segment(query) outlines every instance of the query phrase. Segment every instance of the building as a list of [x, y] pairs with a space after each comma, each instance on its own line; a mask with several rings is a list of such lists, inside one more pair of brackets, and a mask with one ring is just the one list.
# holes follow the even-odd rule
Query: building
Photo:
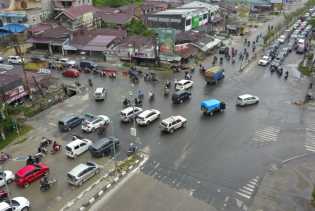
[[98, 11], [95, 12], [95, 20], [97, 25], [101, 27], [105, 27], [108, 26], [113, 27], [117, 27], [115, 28], [121, 27], [130, 22], [135, 16], [135, 12], [136, 8], [131, 5], [115, 8], [108, 7], [98, 8]]
[[55, 11], [63, 11], [72, 7], [84, 5], [92, 5], [92, 0], [53, 0], [53, 6]]
[[170, 9], [156, 13], [147, 15], [145, 21], [148, 26], [154, 28], [172, 28], [181, 31], [189, 31], [189, 30], [197, 28], [208, 23], [209, 15], [208, 10], [205, 8], [178, 8], [174, 9]]
[[72, 31], [74, 31], [82, 27], [88, 28], [92, 28], [94, 24], [94, 14], [97, 10], [96, 8], [90, 5], [83, 5], [79, 6], [74, 6], [70, 8], [63, 11], [54, 18], [59, 22], [59, 24]]
[[220, 9], [218, 5], [209, 4], [204, 2], [197, 1], [193, 1], [193, 2], [188, 3], [178, 7], [179, 8], [204, 8], [208, 10], [209, 23], [210, 22], [213, 20], [219, 15]]
[[11, 103], [21, 99], [26, 96], [28, 95], [28, 94], [24, 87], [22, 78], [17, 75], [9, 74], [5, 72], [0, 72], [0, 102]]
[[1, 12], [0, 13], [0, 22], [2, 22], [2, 24], [9, 23], [25, 23], [27, 20], [27, 14], [23, 11], [15, 11], [17, 12], [9, 11], [3, 11]]

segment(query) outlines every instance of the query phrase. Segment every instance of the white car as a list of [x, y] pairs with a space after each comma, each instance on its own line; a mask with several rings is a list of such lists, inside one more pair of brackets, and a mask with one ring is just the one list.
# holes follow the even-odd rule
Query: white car
[[155, 109], [148, 109], [150, 110], [146, 110], [141, 113], [137, 116], [136, 121], [138, 125], [143, 125], [147, 126], [148, 125], [152, 122], [158, 119], [159, 117], [160, 119], [160, 111], [159, 111]]
[[176, 91], [185, 90], [187, 90], [193, 87], [193, 81], [189, 80], [182, 79], [184, 80], [181, 80], [177, 82], [175, 87]]
[[267, 55], [263, 56], [258, 62], [258, 65], [263, 66], [267, 66], [271, 61], [271, 57], [269, 56], [265, 56]]
[[[12, 199], [11, 198], [11, 203], [8, 201], [4, 201], [0, 202], [0, 211], [28, 211], [30, 208], [30, 204], [29, 200], [24, 197], [16, 197]], [[12, 203], [12, 207], [11, 205]]]
[[285, 42], [287, 37], [285, 36], [287, 35], [281, 35], [278, 39], [278, 41], [282, 44]]
[[9, 56], [8, 59], [8, 63], [11, 64], [22, 64], [22, 60], [23, 61], [21, 57], [19, 56]]
[[0, 187], [6, 186], [5, 185], [5, 181], [8, 184], [13, 182], [15, 180], [15, 176], [13, 172], [8, 170], [6, 170], [0, 173]]
[[129, 122], [135, 118], [136, 118], [138, 114], [140, 114], [143, 110], [142, 108], [138, 107], [128, 107], [124, 109], [123, 109], [120, 114], [121, 121], [124, 122]]
[[0, 56], [0, 63], [3, 63], [4, 62], [4, 58]]
[[101, 87], [98, 88], [97, 87], [94, 93], [95, 102], [96, 101], [105, 100], [105, 98], [107, 94], [107, 90], [105, 88]]
[[99, 115], [95, 117], [88, 120], [87, 119], [83, 121], [81, 128], [84, 132], [92, 132], [96, 130], [97, 129], [102, 126], [107, 125], [110, 123], [110, 118], [107, 116], [103, 115]]
[[76, 139], [66, 145], [65, 148], [65, 152], [67, 157], [71, 158], [75, 158], [80, 155], [87, 151], [92, 144], [92, 141], [87, 139], [80, 139], [76, 137], [73, 137]]
[[176, 130], [182, 127], [185, 127], [187, 123], [187, 119], [182, 116], [178, 116], [180, 115], [176, 116], [171, 116], [167, 118], [162, 120], [160, 124], [160, 127], [162, 131], [166, 131], [167, 132], [172, 133]]
[[249, 94], [243, 94], [245, 95], [241, 95], [237, 97], [237, 100], [236, 105], [241, 106], [243, 106], [255, 104], [259, 103], [259, 98], [256, 96]]

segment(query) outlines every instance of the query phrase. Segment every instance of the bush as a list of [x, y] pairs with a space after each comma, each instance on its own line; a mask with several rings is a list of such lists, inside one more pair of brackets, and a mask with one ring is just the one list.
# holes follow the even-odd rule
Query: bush
[[128, 33], [129, 34], [134, 35], [151, 36], [153, 35], [153, 32], [147, 28], [145, 24], [140, 20], [134, 19], [132, 19], [130, 23], [126, 24], [126, 26], [125, 27]]

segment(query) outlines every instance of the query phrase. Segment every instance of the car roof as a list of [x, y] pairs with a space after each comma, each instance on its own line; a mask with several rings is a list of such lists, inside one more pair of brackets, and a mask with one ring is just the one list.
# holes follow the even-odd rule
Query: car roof
[[4, 201], [3, 201], [1, 202], [0, 203], [0, 210], [6, 210], [10, 208], [12, 206], [8, 205], [10, 204]]
[[245, 94], [238, 96], [239, 98], [244, 99], [251, 97], [253, 97], [253, 95], [249, 94]]
[[106, 138], [102, 138], [96, 141], [92, 144], [92, 147], [97, 149], [104, 145], [106, 143], [112, 140], [113, 139], [109, 138], [105, 137]]
[[38, 164], [33, 164], [25, 166], [17, 171], [16, 174], [19, 176], [23, 176], [29, 172], [32, 171], [38, 166], [42, 168], [44, 167], [48, 167], [42, 163], [36, 163]]
[[221, 103], [219, 100], [215, 99], [206, 99], [208, 100], [203, 100], [201, 103], [201, 105], [207, 106], [208, 107], [212, 107], [210, 106], [216, 105]]
[[135, 107], [129, 106], [131, 107], [128, 107], [122, 110], [121, 112], [124, 113], [128, 113], [132, 111], [134, 107], [136, 110], [136, 108], [141, 109], [137, 107]]
[[84, 163], [81, 163], [79, 164], [72, 169], [72, 170], [67, 173], [74, 176], [76, 176], [81, 172], [89, 167], [88, 165]]
[[146, 117], [149, 113], [157, 111], [154, 109], [149, 109], [144, 111], [137, 116], [141, 117]]
[[103, 87], [100, 87], [96, 88], [95, 92], [102, 92], [104, 88]]
[[66, 122], [73, 118], [78, 117], [79, 116], [72, 115], [68, 115], [70, 116], [65, 116], [64, 119], [63, 117], [61, 121]]
[[84, 142], [85, 143], [89, 141], [88, 139], [76, 139], [72, 141], [65, 146], [72, 148], [70, 147], [72, 147], [80, 143]]
[[168, 123], [172, 122], [177, 119], [182, 119], [183, 117], [178, 115], [176, 116], [171, 116], [167, 118], [162, 120], [162, 122]]
[[183, 80], [178, 81], [177, 84], [180, 83], [190, 82], [192, 80], [181, 79]]

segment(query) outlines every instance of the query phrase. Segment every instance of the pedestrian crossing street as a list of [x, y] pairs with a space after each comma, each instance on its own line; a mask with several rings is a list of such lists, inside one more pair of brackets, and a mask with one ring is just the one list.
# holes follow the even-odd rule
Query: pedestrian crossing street
[[248, 183], [240, 188], [239, 189], [236, 193], [238, 197], [238, 198], [241, 197], [240, 199], [243, 199], [250, 200], [253, 196], [256, 191], [260, 181], [260, 177], [258, 176], [248, 181]]
[[305, 142], [304, 146], [307, 151], [315, 152], [315, 123], [311, 123], [306, 129], [306, 135], [305, 133], [306, 139], [305, 137]]
[[279, 139], [278, 138], [280, 132], [280, 128], [278, 127], [274, 127], [270, 126], [265, 128], [256, 130], [255, 134], [253, 138], [253, 141], [257, 143], [262, 144], [275, 142]]

